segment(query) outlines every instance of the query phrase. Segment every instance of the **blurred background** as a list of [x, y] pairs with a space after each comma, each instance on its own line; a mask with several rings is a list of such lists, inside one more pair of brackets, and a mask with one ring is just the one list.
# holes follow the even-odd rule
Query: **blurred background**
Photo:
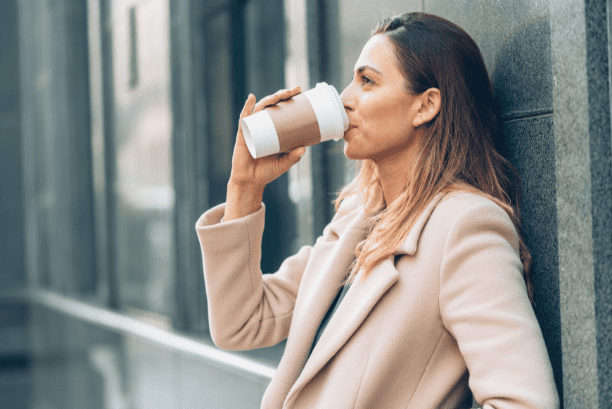
[[[337, 0], [1, 0], [0, 17], [0, 408], [64, 409], [79, 408], [133, 409], [140, 408], [257, 408], [285, 345], [247, 352], [229, 352], [216, 349], [209, 336], [201, 257], [193, 225], [202, 212], [224, 201], [238, 116], [249, 92], [261, 97], [298, 84], [305, 90], [324, 80], [341, 91], [350, 82], [353, 66], [374, 25], [383, 18], [408, 11], [427, 11], [447, 18], [467, 30], [481, 48], [494, 85], [505, 138], [499, 149], [520, 170], [525, 190], [523, 220], [526, 239], [534, 258], [535, 307], [553, 364], [556, 382], [566, 408], [608, 408], [612, 399], [612, 295], [612, 222], [609, 39], [610, 1], [564, 0], [390, 0], [385, 2]], [[284, 258], [313, 242], [333, 215], [332, 199], [355, 172], [338, 141], [310, 147], [301, 162], [267, 188], [264, 197], [267, 209], [262, 270], [273, 273]]]

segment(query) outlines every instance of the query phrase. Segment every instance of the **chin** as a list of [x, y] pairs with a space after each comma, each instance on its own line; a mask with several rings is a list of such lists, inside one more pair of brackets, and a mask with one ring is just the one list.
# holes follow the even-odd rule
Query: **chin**
[[352, 148], [351, 150], [351, 146], [345, 139], [344, 152], [345, 156], [349, 159], [353, 160], [357, 160], [362, 159]]
[[363, 149], [363, 144], [362, 147], [356, 146], [355, 142], [350, 143], [345, 140], [344, 151], [345, 156], [349, 159], [354, 160], [362, 160], [371, 159], [371, 155], [369, 151]]

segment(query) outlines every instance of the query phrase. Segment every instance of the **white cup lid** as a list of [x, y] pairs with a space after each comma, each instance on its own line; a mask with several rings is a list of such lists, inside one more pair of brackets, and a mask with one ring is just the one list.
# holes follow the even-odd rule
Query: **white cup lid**
[[343, 130], [345, 131], [348, 129], [349, 125], [349, 121], [348, 116], [345, 109], [342, 101], [339, 95], [339, 94], [333, 85], [329, 85], [335, 98], [336, 103], [337, 103], [340, 110], [343, 122]]
[[316, 87], [306, 92], [305, 94], [311, 102], [318, 120], [321, 132], [321, 140], [324, 141], [332, 139], [337, 140], [342, 139], [345, 130], [349, 127], [349, 120], [339, 95], [334, 87], [324, 82], [316, 84]]

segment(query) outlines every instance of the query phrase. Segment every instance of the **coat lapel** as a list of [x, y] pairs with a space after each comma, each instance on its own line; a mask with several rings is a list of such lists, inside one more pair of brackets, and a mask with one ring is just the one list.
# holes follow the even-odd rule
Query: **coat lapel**
[[[371, 225], [365, 212], [361, 209], [354, 209], [355, 215], [348, 215], [331, 223], [328, 227], [331, 231], [326, 234], [328, 240], [320, 244], [316, 254], [311, 254], [311, 261], [316, 264], [307, 265], [296, 301], [291, 327], [284, 354], [278, 367], [274, 378], [266, 391], [264, 399], [269, 407], [277, 407], [285, 398], [301, 373], [303, 365], [307, 361], [311, 347], [311, 343], [322, 320], [337, 293], [334, 289], [339, 289], [354, 258], [356, 245], [366, 238]], [[334, 236], [339, 239], [333, 241]], [[281, 399], [279, 403], [276, 399]]]
[[[293, 320], [300, 323], [300, 327], [309, 329], [313, 337], [323, 317], [326, 313], [337, 293], [329, 289], [339, 289], [354, 258], [357, 245], [366, 238], [370, 225], [364, 212], [360, 210], [348, 225], [331, 225], [331, 233], [339, 236], [338, 242], [332, 244], [333, 248], [327, 256], [323, 265], [319, 268], [319, 272], [313, 275], [313, 281], [305, 284], [303, 293], [297, 296], [302, 299], [297, 300]], [[305, 337], [311, 334], [300, 334]]]
[[[359, 327], [384, 294], [399, 279], [399, 274], [395, 266], [395, 255], [404, 254], [415, 255], [420, 235], [431, 214], [444, 195], [442, 192], [434, 197], [416, 221], [407, 238], [394, 254], [376, 266], [364, 281], [358, 277], [352, 284], [345, 297], [333, 316], [286, 398], [285, 403], [288, 407], [303, 388], [325, 365], [342, 347]], [[330, 305], [336, 293], [329, 291], [328, 285], [340, 286], [346, 270], [339, 272], [335, 259], [339, 254], [333, 254], [329, 259], [322, 272], [317, 278], [319, 282], [314, 284], [309, 292], [309, 300], [305, 301], [303, 312], [312, 312], [308, 319], [313, 321], [311, 326], [315, 332], [318, 326]], [[337, 246], [335, 250], [344, 247], [352, 247], [353, 254], [356, 245], [367, 236], [367, 228], [363, 229], [361, 234], [349, 239], [353, 232], [349, 231], [350, 227], [361, 226], [369, 227], [362, 212], [357, 219], [344, 233], [340, 240], [351, 241], [350, 246], [348, 242], [341, 246]], [[324, 294], [325, 300], [320, 298]], [[306, 314], [301, 318], [306, 319]]]
[[398, 280], [398, 273], [393, 264], [393, 257], [390, 257], [375, 268], [368, 277], [366, 281], [357, 278], [348, 291], [344, 299], [333, 316], [299, 376], [288, 395], [285, 403], [289, 404], [303, 388], [324, 366], [340, 349], [357, 329], [381, 297]]

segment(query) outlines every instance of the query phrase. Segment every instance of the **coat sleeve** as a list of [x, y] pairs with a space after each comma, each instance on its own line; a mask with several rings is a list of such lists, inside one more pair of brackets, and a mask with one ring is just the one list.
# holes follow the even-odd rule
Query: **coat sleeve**
[[303, 272], [313, 249], [309, 246], [305, 246], [295, 255], [286, 259], [276, 273], [263, 275], [260, 268], [262, 235], [264, 227], [265, 209], [263, 205], [257, 212], [229, 222], [219, 223], [224, 213], [224, 205], [220, 205], [203, 214], [195, 225], [202, 251], [210, 330], [213, 341], [221, 348], [231, 350], [244, 350], [274, 345], [287, 337], [292, 317], [295, 301]]
[[455, 219], [449, 230], [445, 246], [440, 279], [440, 310], [443, 324], [454, 337], [465, 360], [470, 376], [469, 385], [477, 401], [486, 409], [532, 408], [537, 409], [559, 408], [559, 401], [549, 358], [540, 328], [529, 300], [522, 274], [522, 267], [518, 250], [518, 236], [509, 216], [498, 206], [489, 200], [480, 200], [464, 209]]

